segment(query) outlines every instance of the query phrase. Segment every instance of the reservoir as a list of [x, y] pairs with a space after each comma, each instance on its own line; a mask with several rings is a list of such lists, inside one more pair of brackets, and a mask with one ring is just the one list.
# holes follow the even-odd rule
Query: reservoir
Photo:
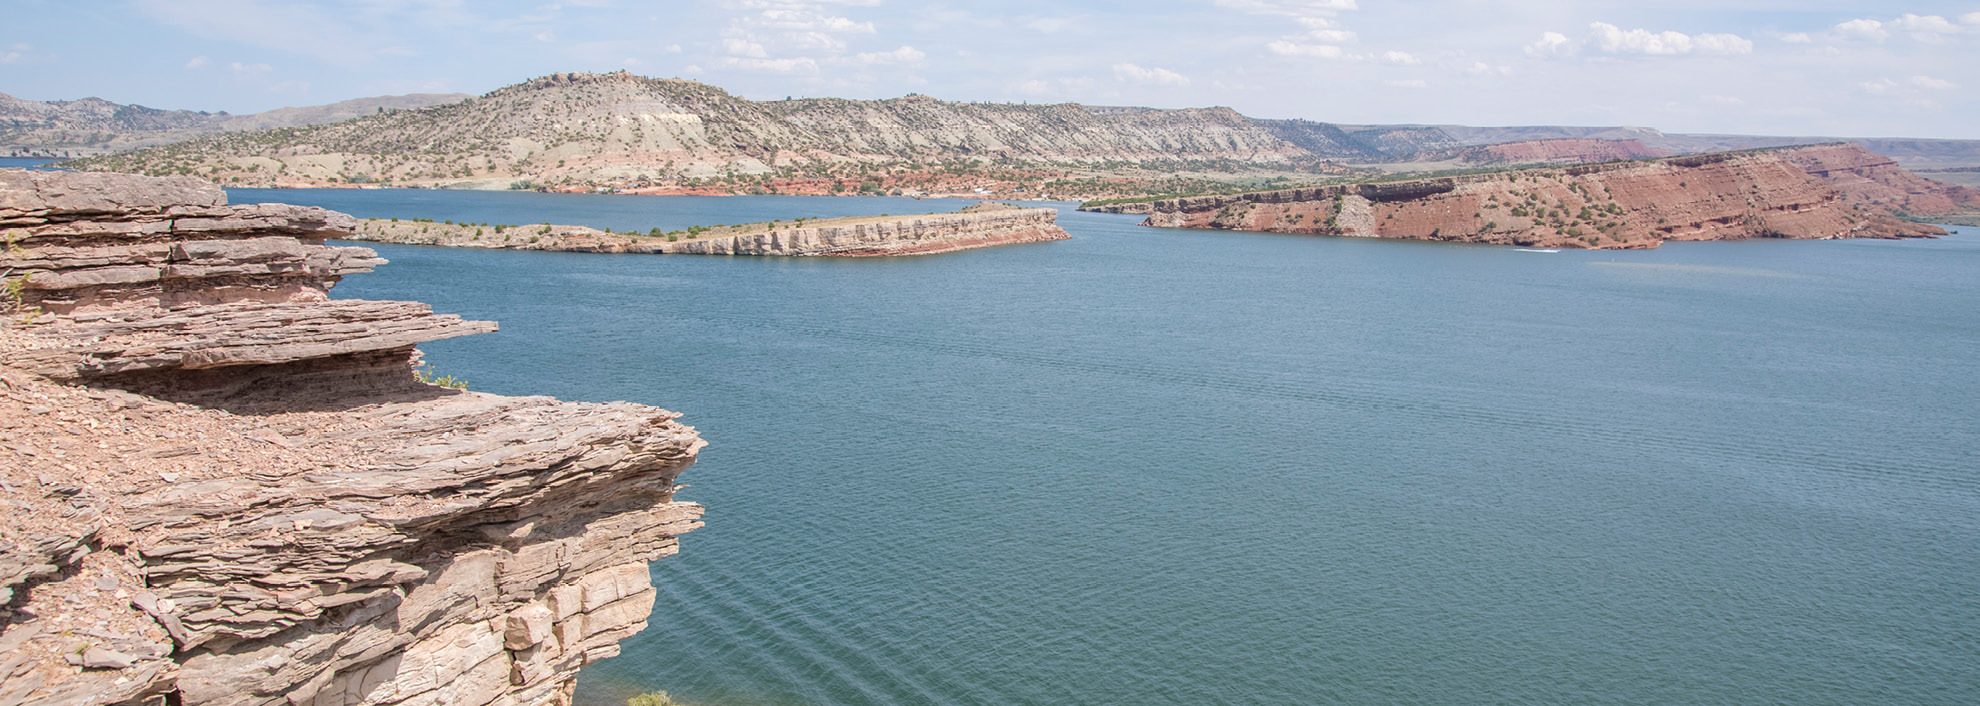
[[[690, 704], [1898, 703], [1967, 704], [1980, 692], [1980, 265], [1980, 239], [1679, 243], [1648, 251], [1540, 253], [1500, 247], [1138, 228], [1136, 217], [1062, 211], [1073, 240], [914, 258], [856, 260], [601, 255], [373, 245], [393, 263], [340, 284], [335, 297], [414, 300], [503, 326], [499, 333], [423, 345], [433, 369], [494, 393], [640, 402], [677, 410], [710, 441], [679, 497], [707, 505], [707, 524], [653, 570], [660, 597], [649, 628], [580, 678], [579, 703], [615, 706], [634, 694], [661, 689]], [[316, 204], [360, 215], [514, 224], [548, 222], [632, 230], [818, 216], [949, 211], [964, 201], [790, 197], [669, 198], [394, 190], [232, 191], [233, 200]]]

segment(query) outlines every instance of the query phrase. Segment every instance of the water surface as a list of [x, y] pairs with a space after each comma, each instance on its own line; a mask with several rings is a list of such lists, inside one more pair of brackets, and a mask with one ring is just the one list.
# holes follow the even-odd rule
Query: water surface
[[[708, 505], [707, 525], [653, 571], [660, 599], [650, 628], [581, 678], [580, 701], [606, 705], [654, 688], [696, 704], [1327, 703], [1960, 704], [1980, 696], [1980, 240], [1678, 243], [1654, 251], [1530, 253], [1495, 247], [1143, 229], [1131, 217], [1064, 213], [1071, 241], [907, 259], [842, 260], [590, 255], [379, 246], [393, 264], [340, 285], [337, 296], [412, 299], [503, 325], [500, 333], [427, 345], [434, 366], [490, 392], [645, 402], [683, 411], [711, 442], [681, 496]], [[360, 213], [500, 222], [568, 220], [638, 229], [710, 218], [738, 221], [864, 201], [899, 214], [908, 206], [879, 199], [689, 200], [427, 192], [424, 208], [343, 191], [334, 205]]]
[[35, 171], [49, 171], [57, 169], [48, 165], [64, 160], [52, 158], [28, 157], [0, 157], [0, 169], [25, 169]]

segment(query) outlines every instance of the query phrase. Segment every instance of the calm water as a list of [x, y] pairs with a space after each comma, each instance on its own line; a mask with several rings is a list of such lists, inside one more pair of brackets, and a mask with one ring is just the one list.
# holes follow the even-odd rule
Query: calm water
[[39, 171], [50, 170], [51, 168], [47, 166], [61, 160], [47, 158], [0, 157], [0, 169], [25, 169]]
[[[711, 442], [682, 496], [709, 505], [708, 524], [654, 571], [661, 598], [651, 627], [581, 679], [580, 700], [603, 705], [656, 688], [698, 704], [1132, 704], [1477, 703], [1972, 704], [1980, 698], [1980, 237], [1923, 242], [1768, 242], [1674, 245], [1653, 252], [1532, 254], [1490, 247], [1138, 229], [1132, 217], [1065, 213], [1073, 241], [901, 260], [694, 258], [378, 247], [394, 264], [344, 283], [339, 296], [414, 299], [503, 325], [501, 333], [429, 345], [434, 366], [485, 391], [647, 402], [683, 411]], [[431, 192], [335, 192], [318, 201], [363, 214], [645, 227], [853, 210], [908, 212], [916, 203], [878, 199], [654, 199]], [[279, 199], [310, 202], [323, 192], [277, 192]]]

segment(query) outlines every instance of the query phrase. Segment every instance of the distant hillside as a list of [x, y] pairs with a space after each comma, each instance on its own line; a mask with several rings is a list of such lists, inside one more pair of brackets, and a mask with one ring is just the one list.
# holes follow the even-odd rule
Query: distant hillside
[[356, 99], [320, 106], [285, 108], [247, 115], [233, 115], [223, 112], [154, 109], [138, 105], [123, 105], [92, 97], [70, 101], [33, 101], [0, 93], [0, 155], [25, 156], [83, 156], [174, 143], [221, 131], [246, 131], [336, 122], [388, 110], [419, 108], [468, 99], [466, 94], [417, 94]]
[[[239, 185], [288, 186], [382, 183], [398, 185], [485, 188], [612, 189], [651, 193], [841, 193], [855, 191], [1080, 196], [1222, 191], [1376, 170], [1440, 170], [1480, 164], [1586, 162], [1830, 141], [1826, 138], [1677, 135], [1637, 127], [1365, 125], [1251, 118], [1222, 107], [1174, 109], [952, 102], [916, 95], [887, 100], [811, 99], [752, 101], [696, 81], [648, 78], [617, 72], [552, 74], [459, 101], [415, 109], [422, 96], [387, 106], [374, 99], [318, 108], [223, 119], [221, 129], [187, 128], [216, 118], [124, 106], [131, 124], [162, 124], [156, 134], [205, 131], [183, 142], [84, 160], [78, 168], [162, 175], [191, 174]], [[1865, 140], [1858, 143], [1918, 167], [1980, 165], [1980, 140]], [[249, 125], [271, 129], [231, 132]]]
[[739, 98], [713, 86], [685, 80], [652, 79], [622, 73], [559, 74], [505, 87], [466, 102], [364, 117], [334, 125], [205, 136], [186, 143], [87, 161], [84, 168], [159, 174], [191, 173], [235, 183], [320, 183], [387, 181], [403, 184], [606, 184], [631, 188], [654, 183], [753, 176], [847, 176], [857, 183], [873, 167], [931, 169], [962, 161], [1016, 165], [1150, 166], [1228, 170], [1250, 168], [1293, 169], [1320, 160], [1230, 109], [1094, 109], [1074, 104], [1026, 105], [948, 102], [920, 96], [883, 100], [812, 99], [758, 102]]
[[1461, 163], [1481, 165], [1548, 163], [1587, 163], [1642, 159], [1663, 156], [1659, 151], [1651, 149], [1636, 139], [1555, 138], [1496, 143], [1466, 148], [1457, 151], [1454, 156]]

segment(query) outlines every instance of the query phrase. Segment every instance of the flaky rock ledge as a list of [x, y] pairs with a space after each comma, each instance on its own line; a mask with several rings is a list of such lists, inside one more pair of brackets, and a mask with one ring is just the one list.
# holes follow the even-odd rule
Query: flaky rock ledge
[[673, 500], [676, 479], [705, 443], [672, 412], [630, 403], [593, 404], [479, 394], [422, 384], [412, 371], [417, 342], [492, 330], [493, 324], [437, 315], [419, 303], [328, 300], [336, 279], [383, 263], [368, 249], [324, 246], [356, 225], [343, 214], [289, 205], [229, 206], [219, 188], [194, 179], [0, 171], [0, 272], [7, 286], [0, 304], [0, 494], [0, 704], [567, 704], [578, 668], [616, 653], [618, 641], [642, 629], [655, 601], [646, 564], [677, 551], [677, 536], [699, 526], [700, 506]]

